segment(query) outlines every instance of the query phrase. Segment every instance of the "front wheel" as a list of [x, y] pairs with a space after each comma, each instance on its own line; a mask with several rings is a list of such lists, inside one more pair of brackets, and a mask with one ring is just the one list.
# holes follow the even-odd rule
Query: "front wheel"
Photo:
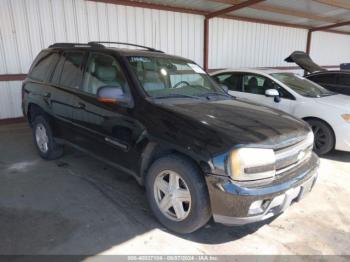
[[211, 216], [209, 197], [205, 181], [202, 175], [196, 165], [187, 159], [177, 155], [170, 155], [157, 160], [151, 167], [146, 178], [146, 188], [147, 196], [151, 209], [158, 220], [165, 226], [171, 230], [178, 233], [191, 233], [198, 229], [207, 223]]
[[315, 139], [314, 140], [314, 150], [318, 155], [322, 155], [326, 154], [332, 150], [334, 149], [335, 143], [335, 138], [332, 129], [325, 123], [319, 120], [310, 119], [312, 120], [307, 120], [308, 123], [311, 127], [313, 131]]

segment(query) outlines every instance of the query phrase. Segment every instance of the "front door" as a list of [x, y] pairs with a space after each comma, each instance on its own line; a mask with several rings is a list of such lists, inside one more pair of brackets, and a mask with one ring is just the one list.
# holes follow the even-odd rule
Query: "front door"
[[97, 100], [97, 93], [100, 87], [109, 87], [120, 88], [125, 96], [131, 98], [129, 85], [116, 57], [106, 53], [96, 53], [90, 53], [85, 70], [83, 84], [80, 91], [76, 96], [76, 106], [79, 110], [75, 110], [73, 114], [73, 120], [79, 131], [76, 142], [79, 146], [104, 159], [110, 161], [128, 173], [131, 166], [136, 173], [138, 156], [135, 148], [135, 144], [137, 139], [143, 131], [141, 126], [133, 117], [133, 109], [129, 106], [125, 104], [108, 104]]
[[[284, 89], [275, 83], [270, 79], [264, 76], [257, 74], [241, 72], [232, 72], [230, 73], [225, 73], [215, 76], [216, 80], [220, 83], [226, 85], [229, 89], [229, 93], [241, 99], [252, 101], [257, 103], [284, 111], [289, 113], [293, 113], [293, 109], [294, 103], [293, 96]], [[264, 92], [268, 89], [277, 89], [280, 95], [278, 100], [272, 97], [267, 97]]]

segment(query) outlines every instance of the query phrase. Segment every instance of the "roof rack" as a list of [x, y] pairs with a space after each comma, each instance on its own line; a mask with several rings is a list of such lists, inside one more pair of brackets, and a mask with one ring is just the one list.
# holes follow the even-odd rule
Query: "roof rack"
[[49, 48], [62, 48], [79, 47], [98, 47], [103, 48], [106, 46], [93, 42], [91, 42], [87, 44], [85, 43], [56, 43], [49, 46]]
[[88, 42], [88, 45], [100, 45], [104, 46], [101, 44], [115, 44], [131, 46], [138, 47], [154, 52], [157, 52], [164, 53], [163, 51], [159, 50], [149, 47], [136, 44], [121, 42], [116, 42], [100, 41], [91, 41], [93, 42]]

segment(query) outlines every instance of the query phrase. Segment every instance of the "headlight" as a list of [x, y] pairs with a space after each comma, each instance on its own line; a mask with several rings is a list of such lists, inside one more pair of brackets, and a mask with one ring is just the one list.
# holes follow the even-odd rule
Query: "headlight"
[[309, 145], [313, 145], [314, 143], [314, 134], [311, 130], [311, 132], [309, 132], [306, 138], [306, 142], [305, 143]]
[[274, 177], [276, 172], [275, 164], [276, 160], [275, 154], [272, 149], [250, 148], [238, 148], [240, 149], [233, 150], [230, 155], [230, 174], [232, 179], [238, 181], [243, 181], [263, 179]]
[[350, 122], [350, 114], [343, 114], [342, 117], [345, 121]]

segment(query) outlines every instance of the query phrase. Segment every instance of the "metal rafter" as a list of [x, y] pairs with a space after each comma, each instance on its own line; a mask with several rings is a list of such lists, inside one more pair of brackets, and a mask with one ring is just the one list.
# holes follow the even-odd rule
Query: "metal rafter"
[[261, 2], [266, 1], [264, 0], [247, 0], [247, 1], [234, 5], [230, 7], [226, 8], [216, 11], [209, 13], [206, 16], [206, 18], [210, 19], [211, 18], [219, 16], [224, 15], [231, 12], [244, 8], [254, 5]]
[[323, 31], [343, 26], [350, 25], [350, 21], [345, 21], [341, 22], [329, 25], [319, 27], [315, 27], [310, 29], [312, 32], [317, 31]]
[[[263, 11], [269, 12], [286, 15], [296, 17], [304, 18], [314, 20], [322, 21], [331, 23], [335, 23], [340, 22], [339, 19], [316, 14], [299, 10], [294, 9], [286, 8], [279, 6], [272, 5], [265, 3], [258, 3], [258, 4], [248, 7], [250, 8]], [[209, 1], [222, 3], [229, 4], [237, 4], [242, 3], [242, 0], [209, 0]]]
[[350, 3], [348, 2], [341, 1], [337, 0], [314, 0], [312, 1], [316, 2], [338, 8], [350, 10]]

